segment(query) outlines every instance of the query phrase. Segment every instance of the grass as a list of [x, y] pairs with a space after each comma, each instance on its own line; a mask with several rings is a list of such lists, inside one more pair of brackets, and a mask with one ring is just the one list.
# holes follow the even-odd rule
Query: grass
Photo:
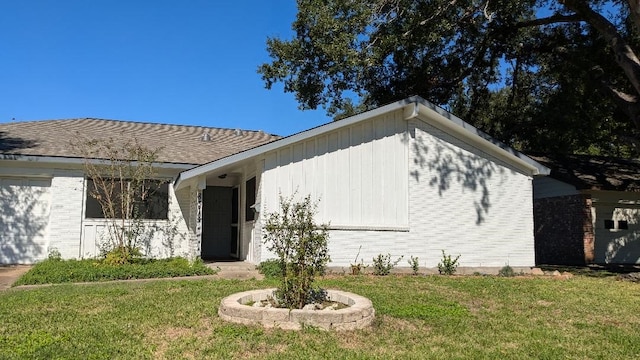
[[275, 286], [274, 280], [256, 281], [205, 280], [94, 284], [85, 286], [64, 285], [26, 290], [11, 289], [0, 294], [0, 358], [172, 359], [177, 358], [216, 359], [273, 359], [288, 358], [385, 359], [389, 358], [474, 359], [568, 359], [637, 358], [640, 353], [640, 284], [618, 281], [613, 278], [576, 277], [569, 279], [515, 277], [371, 276], [346, 276], [322, 279], [321, 286], [351, 291], [369, 297], [376, 307], [376, 323], [369, 329], [342, 333], [324, 332], [309, 328], [299, 332], [263, 329], [258, 327], [225, 323], [217, 317], [218, 304], [223, 297], [239, 291]]
[[14, 284], [14, 286], [39, 284], [79, 282], [90, 282], [129, 279], [157, 278], [214, 274], [214, 270], [210, 269], [201, 262], [190, 262], [183, 258], [173, 258], [169, 259], [140, 259], [131, 264], [119, 265], [108, 264], [99, 260], [90, 259], [80, 260], [66, 260], [48, 259], [36, 264]]

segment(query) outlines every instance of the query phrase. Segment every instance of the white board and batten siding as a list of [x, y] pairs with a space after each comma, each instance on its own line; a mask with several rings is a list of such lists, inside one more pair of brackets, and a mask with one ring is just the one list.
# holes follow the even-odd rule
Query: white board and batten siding
[[[319, 223], [329, 223], [331, 230], [329, 246], [333, 266], [347, 265], [352, 262], [361, 244], [363, 254], [367, 252], [367, 248], [375, 248], [378, 252], [394, 249], [395, 233], [406, 233], [409, 229], [407, 161], [408, 155], [406, 124], [400, 110], [349, 126], [338, 129], [266, 154], [264, 160], [264, 171], [261, 180], [260, 190], [262, 215], [279, 209], [279, 195], [288, 196], [295, 193], [299, 199], [307, 195], [318, 201], [318, 210], [315, 220]], [[275, 256], [265, 249], [263, 244], [259, 259], [264, 260]]]
[[[319, 199], [317, 221], [331, 224], [329, 247], [332, 266], [346, 266], [356, 261], [356, 254], [360, 251], [360, 258], [370, 265], [374, 256], [390, 253], [394, 258], [416, 256], [420, 259], [420, 266], [435, 267], [442, 257], [442, 249], [453, 256], [460, 254], [460, 266], [534, 266], [534, 251], [531, 177], [418, 119], [404, 120], [401, 112], [393, 112], [345, 127], [269, 153], [265, 155], [261, 194], [264, 213], [278, 210], [278, 193], [286, 196], [296, 192], [301, 197], [310, 194], [313, 199]], [[273, 257], [263, 246], [260, 259], [264, 260]]]

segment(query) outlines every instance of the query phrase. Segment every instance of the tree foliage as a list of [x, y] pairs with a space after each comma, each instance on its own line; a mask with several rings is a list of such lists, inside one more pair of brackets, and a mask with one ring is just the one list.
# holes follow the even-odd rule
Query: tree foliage
[[302, 109], [326, 108], [329, 113], [338, 118], [414, 95], [419, 95], [444, 107], [484, 130], [522, 150], [565, 153], [574, 152], [628, 155], [635, 152], [640, 135], [640, 63], [635, 52], [640, 46], [638, 27], [640, 23], [640, 3], [631, 0], [362, 0], [298, 0], [298, 15], [292, 26], [296, 36], [290, 39], [268, 38], [266, 47], [273, 61], [261, 65], [258, 70], [269, 89], [277, 82], [283, 83], [285, 91], [294, 93]]

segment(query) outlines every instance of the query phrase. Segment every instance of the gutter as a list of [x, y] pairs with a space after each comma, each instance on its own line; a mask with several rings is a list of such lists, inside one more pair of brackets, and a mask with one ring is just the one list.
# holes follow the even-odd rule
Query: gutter
[[[0, 154], [0, 161], [4, 160], [11, 161], [21, 161], [34, 163], [49, 164], [83, 165], [88, 160], [83, 158], [67, 157], [44, 156], [24, 155]], [[151, 165], [156, 168], [169, 169], [188, 170], [198, 166], [197, 164], [168, 163], [160, 162], [155, 162]], [[110, 160], [96, 159], [89, 159], [89, 162], [93, 164], [106, 164], [110, 162]], [[132, 163], [136, 165], [136, 162]]]

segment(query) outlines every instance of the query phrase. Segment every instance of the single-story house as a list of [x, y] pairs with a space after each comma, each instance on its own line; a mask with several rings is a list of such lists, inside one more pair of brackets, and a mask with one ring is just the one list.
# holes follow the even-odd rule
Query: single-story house
[[[279, 137], [262, 132], [226, 129], [93, 119], [63, 120], [0, 123], [0, 264], [31, 263], [44, 259], [53, 248], [65, 258], [93, 257], [99, 254], [101, 243], [106, 235], [106, 221], [95, 200], [89, 194], [90, 182], [85, 173], [81, 148], [73, 145], [95, 139], [108, 139], [120, 144], [134, 137], [141, 145], [150, 149], [161, 148], [155, 166], [159, 176], [170, 184], [180, 172], [277, 139]], [[192, 249], [194, 229], [188, 221], [196, 221], [191, 202], [195, 203], [196, 194], [187, 189], [175, 192], [172, 186], [164, 186], [156, 195], [166, 205], [164, 210], [144, 221], [153, 238], [145, 250], [153, 256], [187, 255], [201, 250]]]
[[84, 119], [0, 124], [1, 158], [0, 263], [39, 261], [54, 247], [66, 258], [97, 256], [106, 220], [94, 217], [86, 188], [88, 180], [82, 169], [82, 160], [66, 144], [78, 133], [92, 137], [103, 137], [107, 135], [134, 136], [144, 144], [165, 146], [157, 165], [162, 175], [173, 180], [166, 190], [167, 211], [158, 218], [146, 220], [152, 233], [145, 251], [152, 256], [180, 255], [208, 259], [232, 258], [257, 263], [273, 256], [262, 242], [262, 225], [265, 214], [279, 210], [279, 196], [310, 196], [318, 202], [316, 222], [329, 224], [331, 266], [346, 266], [362, 259], [368, 264], [378, 254], [419, 258], [421, 266], [435, 267], [442, 257], [442, 250], [451, 255], [460, 255], [460, 265], [472, 267], [533, 266], [535, 262], [532, 182], [535, 177], [549, 174], [548, 168], [486, 135], [460, 119], [419, 97], [413, 97], [360, 114], [282, 138], [260, 132]]
[[536, 256], [536, 264], [569, 265], [605, 264], [627, 265], [640, 263], [640, 162], [635, 160], [585, 155], [570, 155], [553, 157], [545, 156], [533, 157], [539, 162], [551, 169], [550, 176], [534, 178], [534, 201]]

